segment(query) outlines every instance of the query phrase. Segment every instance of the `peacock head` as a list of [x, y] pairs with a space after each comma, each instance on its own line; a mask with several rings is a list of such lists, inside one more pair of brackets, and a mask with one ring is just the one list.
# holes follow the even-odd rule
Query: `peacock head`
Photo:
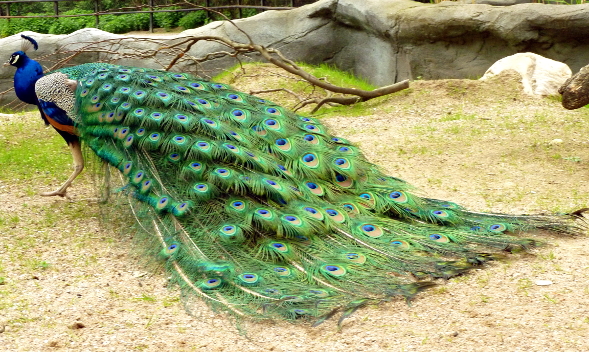
[[17, 51], [12, 54], [9, 59], [5, 64], [4, 62], [4, 66], [13, 65], [11, 66], [19, 67], [24, 64], [24, 63], [28, 58], [28, 57], [24, 51]]
[[26, 55], [26, 51], [32, 48], [36, 51], [38, 48], [38, 44], [32, 37], [21, 34], [22, 41], [21, 44], [21, 50], [15, 52], [11, 55], [9, 59], [4, 65], [5, 66], [11, 65], [17, 67], [17, 68], [21, 66], [30, 58]]

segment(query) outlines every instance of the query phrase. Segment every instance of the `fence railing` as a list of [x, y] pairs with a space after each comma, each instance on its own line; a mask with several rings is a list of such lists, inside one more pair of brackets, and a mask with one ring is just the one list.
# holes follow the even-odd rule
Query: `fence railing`
[[[163, 5], [155, 5], [154, 0], [149, 0], [149, 5], [141, 5], [129, 9], [138, 9], [140, 10], [118, 11], [99, 11], [99, 0], [94, 0], [94, 13], [67, 15], [59, 15], [59, 2], [84, 1], [82, 0], [9, 0], [7, 1], [0, 1], [0, 19], [27, 18], [55, 18], [72, 17], [95, 16], [95, 24], [98, 28], [100, 21], [100, 16], [107, 15], [118, 15], [142, 13], [146, 13], [150, 14], [150, 19], [149, 26], [150, 32], [153, 32], [154, 26], [154, 13], [173, 12], [184, 12], [205, 11], [208, 9], [217, 11], [228, 9], [238, 9], [237, 19], [242, 17], [242, 9], [267, 10], [289, 10], [296, 7], [294, 0], [289, 1], [289, 6], [267, 6], [265, 0], [259, 0], [260, 6], [242, 5], [241, 0], [237, 0], [237, 5], [210, 6], [210, 0], [206, 0], [204, 4], [204, 8], [195, 4], [193, 8], [173, 9], [163, 10], [157, 8], [176, 6], [179, 4]], [[54, 15], [10, 15], [10, 5], [18, 3], [38, 3], [41, 2], [53, 2]], [[150, 10], [143, 10], [146, 6]], [[182, 3], [182, 5], [186, 5], [190, 3]], [[210, 16], [208, 10], [206, 15]]]

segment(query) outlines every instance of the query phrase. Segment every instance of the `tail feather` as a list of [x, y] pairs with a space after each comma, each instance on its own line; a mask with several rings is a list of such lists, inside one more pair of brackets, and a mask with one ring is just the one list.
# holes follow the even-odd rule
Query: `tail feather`
[[140, 231], [155, 237], [152, 250], [173, 275], [173, 280], [186, 292], [201, 298], [215, 309], [240, 317], [297, 319], [317, 317], [317, 324], [342, 311], [339, 323], [363, 306], [398, 296], [410, 299], [433, 282], [417, 280], [453, 277], [494, 258], [492, 252], [534, 247], [536, 241], [514, 237], [510, 234], [539, 228], [569, 234], [583, 233], [584, 228], [570, 219], [579, 215], [518, 216], [471, 212], [452, 202], [418, 197], [405, 181], [386, 175], [366, 160], [359, 150], [348, 141], [331, 135], [318, 120], [294, 114], [273, 103], [236, 91], [225, 85], [203, 81], [189, 75], [118, 66], [89, 66], [65, 72], [80, 82], [74, 95], [76, 127], [87, 145], [101, 158], [120, 171], [128, 185], [126, 192], [134, 202], [132, 206]]

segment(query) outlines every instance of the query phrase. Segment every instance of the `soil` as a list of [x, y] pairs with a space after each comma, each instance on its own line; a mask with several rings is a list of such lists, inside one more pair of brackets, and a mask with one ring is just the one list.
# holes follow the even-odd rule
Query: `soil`
[[[0, 183], [0, 215], [13, 214], [23, 219], [0, 237], [0, 274], [5, 280], [0, 285], [0, 351], [464, 351], [589, 351], [589, 241], [585, 236], [573, 237], [542, 233], [525, 235], [546, 242], [545, 246], [479, 267], [467, 275], [439, 282], [439, 286], [419, 294], [409, 307], [402, 299], [362, 309], [345, 321], [339, 330], [335, 318], [315, 328], [306, 325], [281, 322], [243, 323], [240, 330], [226, 316], [213, 313], [203, 302], [189, 302], [189, 314], [176, 288], [167, 288], [167, 280], [160, 270], [143, 266], [123, 229], [115, 229], [100, 223], [98, 205], [83, 199], [94, 196], [87, 172], [69, 191], [73, 199], [40, 197], [29, 189]], [[589, 164], [588, 109], [564, 111], [556, 99], [523, 96], [517, 77], [508, 76], [488, 82], [465, 80], [415, 81], [408, 91], [365, 103], [366, 113], [358, 117], [327, 117], [322, 120], [334, 133], [358, 144], [370, 160], [382, 166], [389, 174], [408, 180], [428, 196], [457, 202], [473, 210], [512, 213], [538, 213], [574, 210], [589, 204]], [[36, 192], [59, 186], [59, 180], [51, 180], [32, 186]], [[232, 83], [245, 91], [259, 83], [252, 78]], [[59, 218], [51, 218], [52, 211], [59, 211]], [[10, 119], [0, 116], [0, 124]], [[39, 119], [32, 113], [31, 122]]]

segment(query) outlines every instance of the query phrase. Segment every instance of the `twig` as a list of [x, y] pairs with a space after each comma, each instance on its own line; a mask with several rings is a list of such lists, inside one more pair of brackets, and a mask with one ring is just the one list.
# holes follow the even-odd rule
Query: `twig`
[[259, 94], [276, 92], [283, 91], [292, 95], [298, 99], [299, 101], [300, 102], [304, 100], [297, 94], [293, 91], [285, 88], [275, 88], [277, 89], [257, 90], [258, 91], [251, 90], [249, 93], [250, 95], [254, 95]]

